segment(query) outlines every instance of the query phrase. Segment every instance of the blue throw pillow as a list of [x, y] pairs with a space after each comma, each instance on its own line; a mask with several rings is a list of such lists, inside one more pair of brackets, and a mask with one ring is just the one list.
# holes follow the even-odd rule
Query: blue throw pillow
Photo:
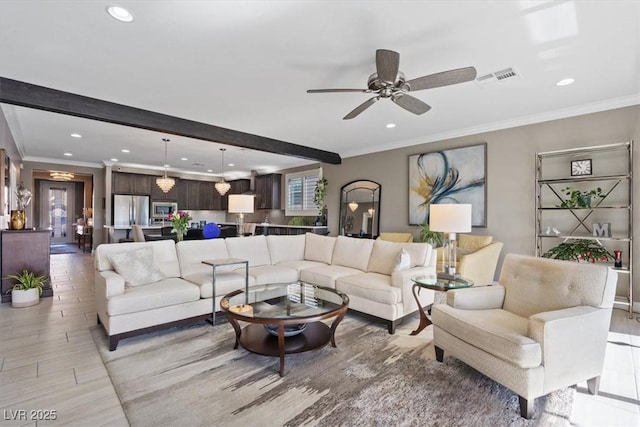
[[209, 239], [218, 238], [220, 235], [220, 227], [215, 223], [211, 222], [211, 223], [206, 224], [203, 229], [202, 232], [204, 239]]

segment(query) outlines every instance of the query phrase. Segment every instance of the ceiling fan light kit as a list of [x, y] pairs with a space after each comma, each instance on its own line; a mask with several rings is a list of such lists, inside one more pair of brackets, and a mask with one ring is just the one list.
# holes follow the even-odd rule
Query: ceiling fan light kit
[[342, 118], [346, 120], [353, 119], [382, 98], [390, 98], [392, 102], [404, 109], [417, 115], [425, 114], [432, 107], [407, 93], [409, 92], [428, 89], [461, 83], [474, 80], [477, 74], [475, 67], [468, 67], [441, 72], [406, 81], [405, 76], [399, 69], [399, 53], [391, 50], [379, 49], [376, 53], [376, 72], [369, 76], [366, 89], [315, 89], [307, 90], [307, 93], [356, 92], [365, 93], [372, 93], [377, 94], [361, 104]]
[[156, 183], [161, 190], [165, 193], [168, 193], [172, 189], [175, 184], [175, 180], [167, 176], [167, 144], [170, 140], [166, 138], [162, 138], [165, 144], [165, 157], [164, 172], [164, 176], [156, 179]]

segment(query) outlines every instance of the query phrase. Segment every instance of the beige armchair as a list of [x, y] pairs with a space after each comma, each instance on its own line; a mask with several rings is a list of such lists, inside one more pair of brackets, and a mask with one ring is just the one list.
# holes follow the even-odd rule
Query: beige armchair
[[455, 290], [447, 292], [447, 304], [434, 305], [432, 309], [432, 321], [434, 325], [434, 342], [437, 360], [443, 362], [444, 352], [458, 359], [519, 394], [521, 415], [527, 419], [533, 415], [534, 399], [559, 389], [587, 380], [589, 391], [593, 394], [597, 393], [603, 365], [617, 278], [617, 272], [603, 265], [585, 264], [509, 254], [505, 258], [498, 285]]
[[[460, 234], [457, 241], [457, 255], [458, 261], [456, 267], [456, 272], [461, 276], [474, 282], [475, 286], [483, 286], [493, 282], [498, 260], [503, 246], [502, 242], [493, 241], [493, 237], [488, 235], [482, 235]], [[443, 254], [444, 248], [437, 248], [438, 260], [437, 271], [443, 271]]]
[[396, 242], [413, 242], [413, 235], [410, 233], [388, 232], [383, 232], [379, 235], [378, 239], [387, 241]]

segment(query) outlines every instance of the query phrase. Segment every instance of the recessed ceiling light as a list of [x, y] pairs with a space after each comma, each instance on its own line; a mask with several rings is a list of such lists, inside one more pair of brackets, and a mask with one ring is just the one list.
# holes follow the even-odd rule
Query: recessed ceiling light
[[208, 169], [208, 170], [206, 171], [210, 173], [214, 171], [212, 169]]
[[125, 153], [129, 153], [131, 151], [127, 149], [122, 149], [121, 152]]
[[181, 160], [184, 161], [188, 160], [188, 158], [184, 157], [182, 157]]
[[233, 167], [236, 165], [233, 163], [229, 163], [228, 165], [229, 167]]
[[391, 128], [395, 128], [396, 126], [396, 124], [392, 123], [388, 123], [386, 126], [386, 128], [391, 129]]
[[122, 22], [132, 22], [134, 19], [133, 15], [126, 9], [118, 6], [108, 6], [106, 9], [109, 15], [115, 19]]
[[556, 83], [556, 86], [565, 86], [570, 85], [576, 81], [572, 78], [566, 78], [561, 80]]
[[164, 164], [166, 165], [162, 165], [166, 168], [170, 167], [170, 165], [168, 164]]
[[65, 152], [64, 155], [65, 156], [72, 156], [73, 154], [69, 152]]
[[78, 133], [71, 133], [70, 136], [76, 138], [82, 138], [82, 135]]
[[117, 162], [119, 160], [116, 158], [111, 158], [110, 160], [114, 162]]

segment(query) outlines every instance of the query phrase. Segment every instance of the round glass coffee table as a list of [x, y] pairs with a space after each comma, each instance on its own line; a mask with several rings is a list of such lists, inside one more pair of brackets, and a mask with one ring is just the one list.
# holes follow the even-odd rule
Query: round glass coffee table
[[[286, 354], [305, 352], [323, 347], [329, 343], [335, 348], [335, 330], [347, 311], [349, 300], [347, 295], [333, 289], [302, 282], [273, 284], [250, 287], [247, 292], [238, 290], [224, 296], [219, 304], [236, 333], [235, 350], [240, 345], [248, 351], [266, 356], [279, 357], [280, 361], [279, 375], [284, 376], [284, 362]], [[330, 327], [320, 320], [335, 318]], [[250, 323], [242, 329], [238, 321]]]
[[420, 289], [424, 288], [432, 290], [445, 292], [454, 289], [467, 288], [474, 285], [473, 281], [462, 277], [440, 273], [436, 275], [421, 275], [412, 277], [411, 279], [414, 283], [412, 287], [412, 291], [417, 304], [419, 308], [420, 320], [419, 326], [416, 330], [412, 331], [410, 335], [416, 335], [432, 323], [425, 313], [418, 296]]

